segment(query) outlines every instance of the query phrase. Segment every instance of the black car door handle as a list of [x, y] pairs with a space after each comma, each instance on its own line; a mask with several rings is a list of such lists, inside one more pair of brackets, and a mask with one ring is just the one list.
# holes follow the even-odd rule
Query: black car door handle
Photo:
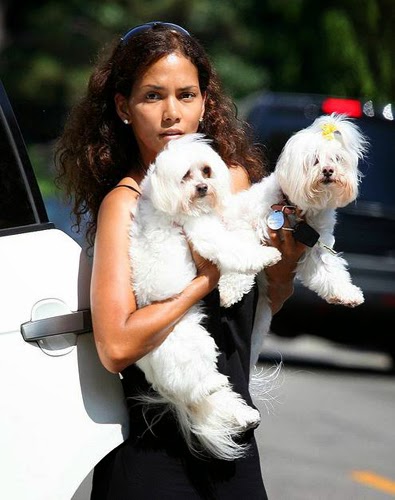
[[92, 331], [92, 323], [90, 309], [73, 312], [68, 314], [31, 321], [21, 324], [20, 331], [25, 341], [30, 342], [36, 341], [41, 339], [58, 335], [73, 333], [74, 334], [80, 334]]

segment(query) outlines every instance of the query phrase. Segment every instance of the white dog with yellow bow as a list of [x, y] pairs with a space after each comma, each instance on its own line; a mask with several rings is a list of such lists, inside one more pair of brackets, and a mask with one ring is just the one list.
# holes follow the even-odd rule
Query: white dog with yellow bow
[[[281, 203], [300, 209], [303, 221], [295, 215], [290, 228], [282, 228], [292, 230], [296, 239], [306, 244], [307, 248], [296, 269], [296, 276], [303, 284], [329, 303], [353, 307], [357, 306], [364, 302], [363, 291], [352, 283], [347, 262], [342, 255], [332, 250], [335, 242], [334, 231], [336, 220], [336, 210], [356, 200], [362, 175], [358, 167], [368, 148], [368, 142], [353, 120], [344, 115], [334, 114], [319, 116], [310, 126], [295, 133], [286, 143], [278, 159], [274, 172], [259, 184], [252, 187], [251, 192], [257, 191], [259, 197], [263, 197], [266, 206]], [[253, 341], [252, 364], [257, 360], [265, 334], [270, 330], [271, 312], [265, 292], [266, 286], [266, 275], [262, 271], [258, 277], [261, 288], [260, 301], [254, 331]], [[281, 210], [275, 211], [269, 208], [260, 220], [265, 222], [260, 227], [262, 240], [269, 242], [268, 228], [277, 229], [283, 225], [283, 215]], [[230, 279], [247, 282], [251, 280], [250, 276], [244, 275]]]

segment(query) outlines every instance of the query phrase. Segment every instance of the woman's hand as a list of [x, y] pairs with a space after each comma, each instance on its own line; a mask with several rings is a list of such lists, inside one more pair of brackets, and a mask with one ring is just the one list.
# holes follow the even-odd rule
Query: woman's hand
[[[268, 280], [268, 294], [273, 315], [280, 310], [283, 304], [293, 293], [293, 283], [297, 264], [307, 247], [295, 239], [292, 232], [287, 214], [288, 209], [284, 209], [285, 219], [284, 225], [281, 229], [275, 230], [269, 230], [269, 235], [271, 240], [271, 244], [281, 252], [282, 256], [281, 260], [276, 264], [265, 269]], [[297, 218], [302, 220], [300, 210], [296, 209], [295, 214]]]
[[197, 272], [197, 277], [205, 277], [207, 281], [207, 293], [211, 292], [217, 285], [220, 277], [220, 273], [218, 267], [214, 263], [207, 259], [205, 259], [195, 250], [190, 242], [188, 242], [190, 249], [192, 257], [196, 266]]

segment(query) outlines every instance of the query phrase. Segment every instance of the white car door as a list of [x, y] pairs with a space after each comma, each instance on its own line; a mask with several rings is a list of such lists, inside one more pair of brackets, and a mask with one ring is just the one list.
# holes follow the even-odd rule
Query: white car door
[[70, 500], [80, 484], [98, 461], [126, 438], [128, 430], [128, 420], [119, 376], [111, 374], [102, 367], [97, 355], [91, 330], [89, 300], [90, 262], [77, 242], [49, 222], [22, 137], [3, 87], [0, 83], [0, 373], [0, 498], [10, 500]]

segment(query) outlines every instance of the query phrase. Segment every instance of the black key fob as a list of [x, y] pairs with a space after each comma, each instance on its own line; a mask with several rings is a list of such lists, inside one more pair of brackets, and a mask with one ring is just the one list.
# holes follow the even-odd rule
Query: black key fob
[[317, 242], [320, 236], [318, 232], [304, 221], [298, 223], [294, 228], [293, 235], [296, 240], [306, 245], [306, 246], [313, 247]]

